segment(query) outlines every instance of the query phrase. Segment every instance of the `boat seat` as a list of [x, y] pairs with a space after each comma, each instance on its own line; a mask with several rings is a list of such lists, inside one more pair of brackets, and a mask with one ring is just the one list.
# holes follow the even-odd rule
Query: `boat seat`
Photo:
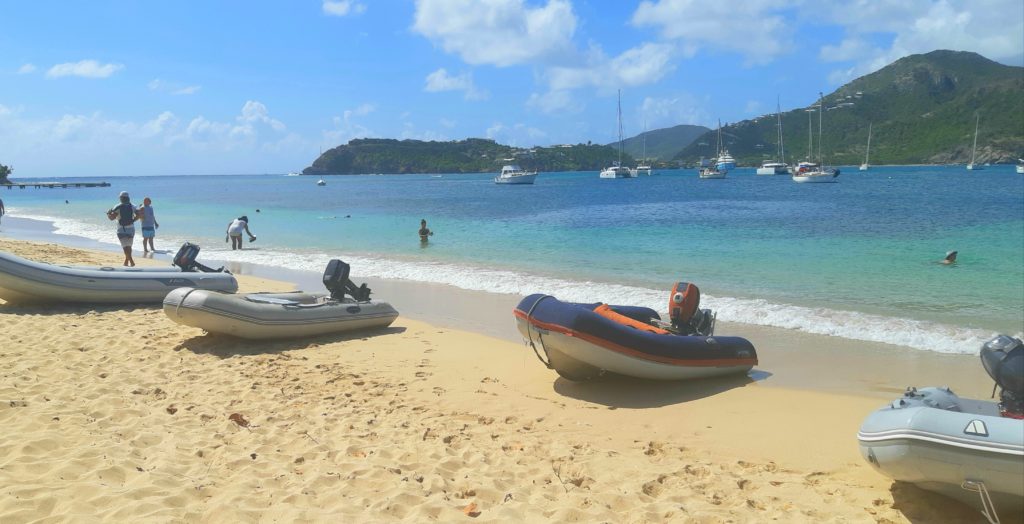
[[293, 300], [274, 297], [264, 296], [256, 294], [251, 294], [244, 297], [249, 301], [259, 303], [272, 304], [277, 305], [296, 306], [300, 305], [300, 302]]

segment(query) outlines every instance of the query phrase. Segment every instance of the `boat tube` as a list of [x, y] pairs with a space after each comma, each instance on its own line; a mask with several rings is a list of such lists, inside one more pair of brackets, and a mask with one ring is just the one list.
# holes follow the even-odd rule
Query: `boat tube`
[[877, 470], [894, 480], [912, 483], [924, 489], [940, 493], [976, 507], [992, 522], [998, 522], [997, 510], [1005, 514], [1024, 512], [1024, 408], [1020, 402], [1024, 397], [1024, 344], [1021, 340], [1002, 335], [987, 342], [981, 350], [983, 365], [1002, 390], [1000, 402], [960, 398], [948, 388], [908, 388], [903, 397], [869, 415], [857, 434], [861, 455]]
[[51, 302], [70, 303], [160, 303], [169, 291], [185, 285], [200, 289], [233, 292], [239, 288], [235, 277], [228, 272], [212, 270], [195, 262], [194, 257], [198, 253], [199, 247], [186, 243], [179, 252], [188, 251], [186, 256], [175, 256], [176, 267], [154, 268], [65, 266], [32, 261], [8, 253], [0, 252], [0, 299], [10, 302], [25, 303]]
[[643, 307], [562, 302], [548, 295], [534, 294], [523, 299], [514, 310], [518, 330], [543, 363], [563, 377], [575, 381], [589, 380], [610, 373], [655, 380], [679, 380], [747, 373], [758, 361], [753, 344], [741, 337], [713, 337], [714, 318], [710, 310], [698, 310], [699, 290], [693, 284], [679, 283], [674, 287], [670, 300], [670, 322], [663, 322], [655, 310]]
[[202, 329], [210, 333], [223, 334], [249, 339], [268, 339], [301, 337], [387, 327], [397, 318], [398, 313], [390, 304], [370, 300], [370, 289], [364, 284], [358, 288], [348, 279], [350, 267], [340, 260], [331, 260], [322, 279], [330, 294], [314, 294], [302, 292], [237, 294], [228, 294], [186, 287], [176, 289], [167, 295], [163, 303], [164, 312], [173, 322]]

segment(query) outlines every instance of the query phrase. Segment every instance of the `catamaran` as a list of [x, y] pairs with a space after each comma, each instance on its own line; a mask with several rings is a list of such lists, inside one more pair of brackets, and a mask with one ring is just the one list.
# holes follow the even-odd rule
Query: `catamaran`
[[756, 175], [784, 175], [789, 173], [789, 168], [785, 161], [783, 141], [782, 131], [781, 110], [780, 104], [777, 100], [777, 161], [767, 161], [763, 162], [761, 167], [756, 170]]
[[859, 171], [867, 171], [869, 166], [869, 157], [871, 137], [871, 123], [869, 123], [869, 130], [868, 135], [867, 146], [864, 163], [859, 166]]
[[980, 120], [980, 115], [976, 115], [976, 127], [974, 136], [974, 140], [972, 148], [971, 161], [967, 164], [966, 169], [969, 170], [980, 170], [984, 167], [975, 165], [976, 149], [977, 144], [978, 132]]
[[[800, 164], [792, 176], [793, 181], [799, 183], [834, 183], [840, 172], [838, 169], [824, 167], [822, 148], [822, 113], [824, 112], [823, 99], [823, 94], [819, 93], [819, 103], [817, 108], [819, 115], [819, 131], [818, 160], [817, 164], [809, 162]], [[809, 133], [812, 132], [809, 124]]]
[[621, 119], [621, 90], [619, 90], [618, 95], [618, 161], [613, 165], [601, 171], [599, 177], [603, 179], [631, 178], [635, 176], [629, 169], [621, 165], [623, 133]]

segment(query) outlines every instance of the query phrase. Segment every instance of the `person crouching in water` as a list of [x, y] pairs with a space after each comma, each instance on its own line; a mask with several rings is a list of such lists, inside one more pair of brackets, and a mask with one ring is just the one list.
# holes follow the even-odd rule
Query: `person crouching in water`
[[421, 226], [418, 232], [420, 239], [421, 243], [425, 243], [429, 241], [429, 236], [433, 236], [433, 232], [427, 227], [426, 219], [421, 219]]
[[160, 226], [155, 219], [154, 211], [151, 205], [152, 201], [149, 197], [145, 197], [142, 205], [137, 210], [141, 223], [144, 252], [155, 251], [154, 243], [155, 231]]
[[257, 238], [249, 231], [248, 224], [248, 217], [243, 215], [229, 223], [227, 232], [232, 244], [232, 250], [242, 249], [242, 235], [243, 231], [249, 235], [249, 241], [252, 242]]
[[946, 257], [939, 263], [946, 265], [951, 265], [956, 263], [958, 252], [956, 250], [947, 252]]
[[131, 203], [129, 195], [126, 191], [122, 191], [119, 196], [120, 203], [106, 212], [109, 220], [117, 220], [118, 225], [116, 231], [117, 236], [122, 247], [125, 257], [123, 266], [136, 266], [132, 254], [132, 247], [135, 233], [134, 222], [140, 218], [139, 214]]

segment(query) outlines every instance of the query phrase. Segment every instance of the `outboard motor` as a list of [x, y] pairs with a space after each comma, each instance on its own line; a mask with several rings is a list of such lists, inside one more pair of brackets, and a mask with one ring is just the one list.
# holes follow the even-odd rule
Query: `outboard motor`
[[686, 282], [676, 282], [671, 292], [669, 302], [669, 313], [672, 329], [681, 334], [688, 335], [692, 334], [706, 336], [711, 336], [714, 330], [715, 316], [710, 309], [699, 309], [700, 292], [696, 285]]
[[980, 356], [984, 367], [990, 376], [1001, 390], [999, 409], [1003, 416], [1020, 419], [1024, 419], [1024, 344], [1021, 340], [1005, 335], [1000, 335], [985, 343], [980, 350]]
[[370, 300], [371, 291], [365, 283], [358, 287], [349, 279], [350, 271], [350, 265], [338, 259], [333, 259], [328, 263], [323, 276], [323, 282], [325, 286], [330, 292], [331, 299], [339, 301], [343, 300], [345, 294], [349, 294], [358, 302], [366, 302]]
[[178, 251], [172, 260], [172, 264], [180, 268], [184, 272], [194, 272], [198, 271], [207, 272], [225, 272], [223, 267], [215, 270], [196, 261], [200, 248], [199, 246], [186, 241]]

